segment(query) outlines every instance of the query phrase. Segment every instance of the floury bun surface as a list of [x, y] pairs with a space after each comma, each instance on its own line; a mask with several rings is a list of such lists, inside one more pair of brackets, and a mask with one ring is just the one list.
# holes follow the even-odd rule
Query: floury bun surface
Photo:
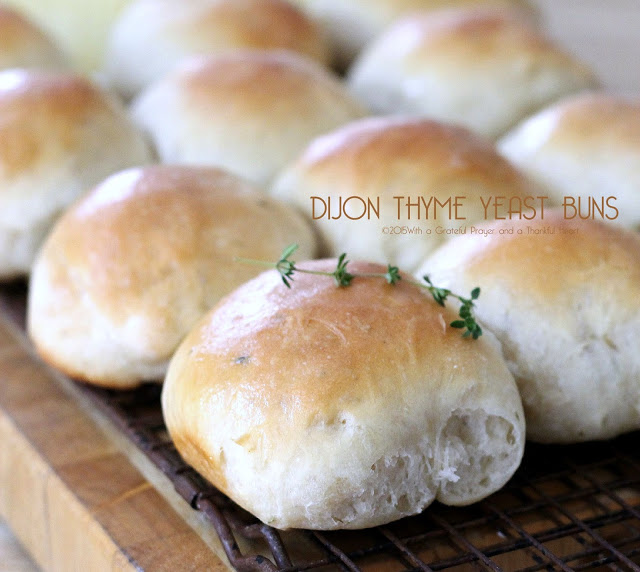
[[203, 164], [223, 168], [259, 184], [265, 184], [313, 138], [366, 114], [365, 108], [353, 98], [335, 76], [313, 62], [289, 52], [240, 51], [216, 57], [201, 57], [184, 64], [146, 90], [134, 101], [132, 111], [134, 119], [151, 137], [163, 162], [170, 163]]
[[67, 73], [12, 69], [0, 72], [0, 279], [28, 274], [37, 250], [56, 219], [72, 202], [102, 179], [117, 170], [152, 161], [151, 150], [141, 134], [129, 119], [121, 103], [95, 86], [85, 78]]
[[137, 0], [126, 7], [111, 31], [104, 71], [112, 84], [125, 96], [132, 96], [148, 85], [162, 77], [186, 57], [196, 55], [214, 55], [241, 48], [292, 50], [307, 56], [323, 64], [328, 63], [329, 54], [328, 45], [323, 33], [310, 18], [284, 0]]
[[[456, 311], [440, 307], [418, 287], [403, 281], [393, 286], [378, 278], [355, 278], [349, 287], [337, 287], [332, 278], [297, 273], [289, 291], [276, 271], [267, 271], [227, 296], [191, 331], [173, 357], [163, 388], [162, 402], [166, 425], [182, 457], [208, 480], [264, 522], [277, 528], [350, 529], [374, 526], [420, 512], [434, 500], [453, 505], [470, 504], [501, 488], [519, 465], [523, 452], [525, 431], [520, 396], [492, 335], [473, 341], [446, 325], [457, 317]], [[353, 272], [386, 272], [386, 266], [353, 262], [348, 268]], [[333, 271], [337, 262], [324, 260], [299, 264], [310, 270]]]
[[70, 375], [92, 383], [117, 388], [130, 388], [145, 380], [160, 380], [164, 375], [169, 358], [181, 340], [197, 320], [223, 296], [258, 273], [260, 268], [235, 261], [236, 255], [276, 261], [284, 247], [297, 241], [303, 257], [315, 256], [315, 238], [303, 216], [269, 198], [248, 183], [216, 169], [169, 166], [156, 166], [123, 171], [106, 179], [70, 209], [57, 223], [40, 253], [32, 273], [28, 304], [28, 331], [36, 347], [45, 360]]
[[594, 198], [599, 206], [611, 196], [617, 199], [610, 203], [616, 206], [618, 213], [608, 212], [618, 224], [640, 230], [640, 99], [633, 100], [600, 93], [592, 93], [565, 99], [525, 121], [499, 142], [500, 151], [541, 186], [550, 197], [560, 204], [565, 197], [582, 198], [581, 211], [587, 217], [590, 197]]
[[489, 9], [451, 10], [428, 14], [415, 14], [395, 23], [368, 45], [349, 72], [348, 83], [352, 92], [369, 105], [374, 112], [422, 116], [462, 125], [488, 137], [495, 138], [532, 113], [565, 96], [597, 86], [597, 82], [591, 71], [576, 59], [559, 48], [514, 13]]
[[55, 70], [65, 69], [68, 65], [66, 58], [61, 50], [49, 36], [35, 24], [16, 10], [4, 5], [0, 5], [0, 69], [17, 68], [37, 68]]
[[[547, 211], [543, 222], [496, 222], [486, 228], [495, 230], [490, 237], [466, 235], [452, 240], [436, 252], [416, 274], [428, 273], [437, 285], [457, 291], [473, 285], [483, 288], [475, 313], [480, 322], [498, 338], [509, 366], [517, 381], [526, 413], [528, 437], [536, 442], [567, 443], [609, 438], [640, 428], [640, 354], [637, 347], [640, 327], [640, 235], [602, 222], [565, 220], [561, 211]], [[514, 228], [514, 235], [498, 235], [500, 228]]]
[[[338, 256], [345, 251], [352, 257], [382, 263], [393, 263], [412, 272], [441, 243], [450, 236], [444, 230], [453, 230], [463, 224], [469, 225], [495, 217], [496, 211], [492, 197], [505, 197], [523, 201], [540, 194], [537, 188], [499, 155], [491, 143], [465, 129], [423, 119], [389, 118], [365, 118], [316, 139], [277, 178], [270, 191], [272, 195], [299, 208], [315, 223], [321, 234], [327, 255]], [[443, 204], [462, 196], [459, 216], [466, 216], [466, 221], [455, 220], [455, 210], [435, 207], [435, 198]], [[372, 210], [358, 220], [351, 220], [365, 213], [361, 200], [379, 203], [379, 219]], [[393, 234], [390, 229], [403, 226], [418, 227], [424, 231], [408, 234]], [[420, 218], [416, 206], [409, 212], [405, 202], [419, 203], [421, 196], [425, 202], [420, 207]], [[327, 205], [330, 197], [332, 210], [324, 215], [323, 200]], [[404, 197], [399, 214], [397, 196]], [[505, 216], [505, 208], [498, 208], [498, 216]], [[345, 215], [338, 209], [342, 197]]]
[[331, 38], [335, 62], [338, 67], [346, 68], [365, 45], [369, 42], [395, 20], [405, 15], [417, 12], [425, 12], [454, 7], [466, 7], [489, 6], [519, 10], [523, 15], [533, 19], [534, 11], [526, 0], [347, 0], [292, 0], [292, 3], [302, 8], [321, 22]]

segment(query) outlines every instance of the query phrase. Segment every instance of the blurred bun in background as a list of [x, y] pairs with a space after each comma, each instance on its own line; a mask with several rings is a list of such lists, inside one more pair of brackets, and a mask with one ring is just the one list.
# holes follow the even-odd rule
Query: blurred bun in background
[[290, 50], [306, 56], [322, 64], [328, 64], [329, 48], [323, 32], [309, 17], [284, 0], [136, 0], [124, 10], [110, 32], [105, 61], [105, 73], [109, 82], [126, 97], [131, 97], [154, 81], [162, 77], [185, 58], [194, 55], [214, 55], [241, 48]]
[[153, 158], [150, 147], [131, 121], [119, 100], [101, 90], [88, 80], [75, 74], [13, 69], [0, 72], [0, 278], [9, 278], [27, 274], [39, 247], [58, 216], [74, 201], [98, 182], [115, 171], [132, 166], [151, 162]]
[[0, 5], [0, 69], [15, 68], [36, 68], [56, 70], [61, 70], [67, 68], [69, 64], [60, 47], [47, 33], [19, 12], [5, 5]]
[[59, 43], [64, 53], [68, 55], [73, 68], [81, 72], [90, 72], [99, 69], [102, 65], [106, 40], [114, 20], [121, 9], [132, 0], [99, 0], [95, 1], [79, 0], [4, 0], [5, 4], [13, 7], [35, 22]]
[[[492, 197], [505, 197], [504, 206], [512, 199], [522, 203], [526, 197], [540, 194], [535, 186], [497, 152], [492, 143], [465, 129], [429, 120], [385, 117], [365, 119], [351, 123], [313, 141], [300, 156], [283, 171], [271, 187], [272, 195], [296, 206], [314, 221], [322, 236], [326, 254], [336, 256], [345, 251], [355, 258], [383, 263], [393, 263], [412, 272], [436, 246], [451, 236], [446, 230], [453, 231], [461, 225], [505, 215], [505, 208], [497, 209]], [[410, 226], [415, 232], [394, 232]], [[455, 202], [461, 203], [460, 211], [456, 212]]]
[[366, 114], [365, 108], [351, 96], [337, 78], [316, 63], [290, 52], [261, 52], [249, 50], [213, 57], [200, 57], [185, 63], [141, 93], [132, 105], [132, 117], [151, 138], [162, 162], [207, 165], [221, 167], [256, 183], [266, 184], [315, 137]]
[[499, 142], [500, 151], [539, 184], [554, 201], [560, 204], [568, 197], [584, 217], [593, 214], [592, 198], [599, 209], [608, 202], [618, 210], [613, 222], [640, 230], [640, 99], [633, 100], [601, 93], [592, 93], [565, 99], [523, 122]]
[[362, 49], [388, 26], [401, 17], [414, 13], [431, 11], [454, 7], [466, 7], [491, 6], [513, 10], [519, 10], [523, 16], [531, 20], [536, 20], [536, 12], [527, 0], [290, 0], [296, 5], [301, 7], [320, 22], [327, 32], [332, 42], [334, 62], [339, 69], [346, 69]]
[[430, 118], [462, 125], [490, 138], [496, 138], [527, 116], [564, 96], [597, 86], [597, 80], [588, 67], [549, 40], [514, 12], [491, 9], [462, 10], [458, 9], [410, 16], [394, 24], [368, 45], [350, 70], [348, 81], [351, 91], [377, 113], [411, 115]]

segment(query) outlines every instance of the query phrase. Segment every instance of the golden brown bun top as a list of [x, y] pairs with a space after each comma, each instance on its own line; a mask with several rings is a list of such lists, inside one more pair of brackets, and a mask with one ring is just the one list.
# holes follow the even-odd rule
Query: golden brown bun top
[[126, 97], [132, 96], [170, 72], [186, 58], [198, 55], [219, 55], [241, 49], [268, 50], [285, 50], [300, 54], [325, 65], [329, 59], [329, 47], [324, 34], [311, 18], [284, 0], [190, 0], [182, 3], [172, 0], [137, 0], [125, 9], [111, 32], [105, 60], [105, 71], [113, 85]]
[[[305, 181], [335, 181], [336, 189], [344, 188], [365, 196], [403, 194], [400, 180], [414, 187], [421, 184], [435, 195], [449, 192], [452, 188], [446, 184], [456, 183], [463, 191], [465, 181], [483, 182], [496, 192], [501, 188], [505, 195], [529, 194], [532, 189], [528, 180], [497, 153], [492, 143], [466, 129], [425, 119], [369, 118], [354, 122], [314, 141], [293, 166], [294, 170], [304, 172]], [[389, 187], [391, 180], [395, 185]]]
[[[170, 38], [178, 44], [196, 47], [206, 44], [214, 31], [224, 37], [225, 41], [231, 46], [261, 49], [287, 49], [304, 54], [321, 62], [328, 61], [328, 49], [320, 36], [320, 32], [313, 22], [288, 2], [281, 0], [221, 0], [202, 4], [202, 9], [184, 14], [181, 18], [179, 8], [172, 27], [168, 30]], [[179, 6], [170, 1], [167, 5], [175, 10]]]
[[591, 93], [565, 99], [526, 121], [522, 127], [530, 129], [531, 146], [560, 150], [565, 148], [572, 153], [577, 153], [580, 148], [591, 151], [619, 148], [640, 154], [640, 100], [631, 100], [604, 93]]
[[[177, 278], [183, 280], [182, 296], [205, 289], [207, 298], [217, 299], [256, 274], [256, 267], [235, 262], [235, 256], [270, 259], [298, 236], [304, 256], [314, 256], [311, 230], [301, 216], [266, 196], [247, 182], [218, 169], [172, 166], [154, 166], [123, 171], [106, 179], [63, 216], [50, 236], [42, 253], [51, 268], [52, 282], [73, 280], [80, 285], [90, 285], [92, 303], [118, 324], [137, 314], [158, 314], [156, 323], [162, 324], [167, 309], [153, 305]], [[189, 269], [189, 275], [175, 276], [175, 268]]]
[[[350, 102], [342, 86], [333, 76], [311, 62], [286, 52], [271, 52], [240, 51], [213, 58], [197, 58], [186, 64], [169, 79], [177, 85], [183, 95], [185, 112], [199, 113], [211, 109], [219, 110], [222, 105], [226, 112], [243, 124], [246, 116], [268, 113], [276, 126], [281, 116], [287, 117], [306, 116], [318, 105], [318, 101], [325, 101], [328, 107], [333, 98], [342, 109]], [[354, 99], [352, 105], [354, 114], [363, 115], [363, 109]]]
[[394, 39], [413, 38], [417, 45], [412, 46], [411, 55], [405, 62], [406, 68], [410, 70], [412, 66], [420, 66], [423, 60], [429, 61], [442, 55], [443, 61], [455, 68], [460, 65], [464, 66], [471, 63], [475, 66], [484, 61], [492, 67], [499, 67], [501, 59], [506, 63], [511, 62], [516, 54], [525, 55], [536, 62], [548, 64], [552, 63], [577, 71], [586, 77], [593, 77], [590, 70], [564, 51], [521, 18], [517, 12], [504, 11], [491, 8], [479, 8], [470, 10], [448, 10], [432, 14], [412, 15], [400, 21], [389, 31], [387, 41], [392, 44]]
[[414, 13], [436, 11], [448, 8], [471, 8], [479, 6], [489, 6], [518, 12], [521, 16], [530, 20], [535, 20], [538, 15], [527, 0], [348, 0], [293, 0], [293, 3], [303, 8], [324, 24], [332, 39], [335, 59], [339, 67], [346, 67], [362, 48], [397, 19]]
[[28, 70], [4, 70], [0, 74], [0, 178], [9, 179], [39, 164], [45, 164], [50, 167], [58, 161], [62, 167], [66, 154], [82, 148], [85, 143], [83, 134], [87, 132], [87, 126], [93, 121], [113, 121], [117, 115], [126, 121], [124, 112], [111, 98], [83, 77], [70, 74]]
[[[542, 307], [554, 307], [573, 312], [573, 301], [579, 298], [581, 292], [597, 291], [599, 283], [619, 307], [627, 307], [636, 312], [640, 293], [640, 234], [601, 221], [565, 219], [562, 209], [545, 210], [544, 220], [526, 221], [497, 221], [484, 227], [495, 231], [488, 237], [478, 236], [469, 242], [465, 239], [464, 249], [461, 243], [451, 244], [452, 249], [459, 248], [456, 258], [465, 268], [466, 279], [487, 289], [497, 282], [525, 304], [538, 304]], [[515, 228], [512, 235], [499, 235], [500, 228]], [[545, 229], [554, 233], [544, 233]]]
[[[529, 11], [533, 11], [531, 4], [526, 0], [350, 0], [349, 4], [373, 14], [394, 17], [401, 13], [435, 10], [457, 7], [498, 6], [518, 7]], [[321, 6], [322, 0], [292, 0], [293, 4], [312, 8]], [[342, 4], [341, 0], [324, 1], [325, 6], [332, 3], [337, 8]]]
[[7, 6], [0, 5], [0, 69], [16, 67], [33, 67], [60, 68], [64, 67], [65, 59], [57, 45], [38, 27], [17, 11]]
[[[421, 289], [404, 281], [392, 286], [380, 277], [356, 277], [348, 287], [337, 287], [333, 278], [297, 273], [290, 289], [285, 287], [276, 271], [268, 271], [244, 285], [222, 300], [185, 339], [172, 361], [166, 383], [172, 385], [166, 392], [186, 396], [234, 396], [223, 407], [246, 409], [235, 414], [260, 426], [260, 432], [271, 436], [286, 431], [306, 431], [316, 423], [333, 424], [341, 410], [383, 413], [385, 407], [411, 397], [424, 383], [424, 391], [442, 392], [442, 397], [456, 394], [473, 378], [481, 385], [503, 366], [493, 345], [485, 339], [474, 341], [462, 338], [461, 332], [447, 325], [458, 316], [453, 310], [439, 306]], [[360, 273], [386, 273], [386, 267], [371, 263], [351, 262], [348, 270]], [[301, 268], [333, 272], [336, 266], [335, 259], [300, 263]], [[197, 410], [202, 403], [180, 398], [180, 402]], [[180, 419], [189, 424], [189, 411], [180, 408]], [[189, 436], [176, 432], [173, 438], [189, 440]], [[246, 439], [259, 439], [254, 432]], [[457, 372], [452, 380], [452, 367]]]

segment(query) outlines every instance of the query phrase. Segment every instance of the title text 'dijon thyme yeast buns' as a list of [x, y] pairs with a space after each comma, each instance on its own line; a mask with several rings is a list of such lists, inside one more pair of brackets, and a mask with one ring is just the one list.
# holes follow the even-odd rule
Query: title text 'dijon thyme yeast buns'
[[[515, 203], [541, 194], [534, 185], [498, 153], [490, 142], [463, 128], [423, 119], [379, 117], [359, 120], [315, 139], [276, 179], [271, 190], [272, 195], [298, 207], [314, 222], [321, 233], [329, 255], [338, 256], [345, 251], [354, 257], [381, 263], [391, 263], [412, 271], [434, 249], [447, 238], [448, 234], [435, 232], [437, 228], [454, 229], [462, 224], [461, 217], [469, 224], [507, 214], [505, 207], [513, 197]], [[415, 227], [416, 232], [395, 235], [391, 230], [399, 226]], [[498, 207], [497, 197], [503, 197], [502, 206]]]

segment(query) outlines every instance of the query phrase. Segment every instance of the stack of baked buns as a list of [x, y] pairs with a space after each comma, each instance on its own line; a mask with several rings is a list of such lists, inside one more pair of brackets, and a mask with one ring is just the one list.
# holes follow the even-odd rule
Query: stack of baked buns
[[[519, 467], [526, 438], [555, 444], [607, 438], [640, 428], [640, 361], [633, 346], [640, 327], [640, 238], [632, 229], [640, 225], [640, 105], [610, 95], [581, 93], [598, 85], [592, 71], [546, 38], [531, 7], [518, 0], [298, 0], [291, 5], [284, 0], [133, 0], [106, 34], [101, 84], [60, 68], [65, 62], [54, 42], [13, 12], [0, 12], [0, 26], [15, 26], [17, 38], [0, 45], [0, 61], [13, 68], [0, 73], [0, 277], [30, 276], [27, 327], [41, 358], [76, 379], [117, 390], [163, 381], [162, 406], [169, 432], [182, 456], [213, 484], [266, 523], [281, 528], [366, 528], [418, 513], [435, 500], [452, 505], [470, 504], [500, 489]], [[606, 202], [608, 217], [566, 220], [566, 196]], [[393, 233], [400, 220], [431, 232]]]

